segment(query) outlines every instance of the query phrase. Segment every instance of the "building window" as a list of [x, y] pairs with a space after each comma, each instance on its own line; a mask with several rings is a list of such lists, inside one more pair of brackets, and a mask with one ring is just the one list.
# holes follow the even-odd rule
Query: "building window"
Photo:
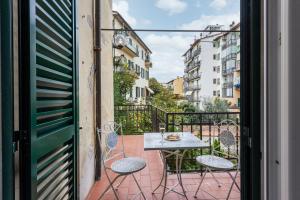
[[213, 84], [216, 84], [217, 83], [217, 79], [213, 79]]
[[220, 90], [217, 91], [217, 96], [220, 97]]
[[144, 61], [144, 51], [142, 49], [141, 53], [142, 51], [141, 55], [142, 53], [142, 58]]
[[144, 68], [141, 68], [141, 78], [144, 78], [145, 76], [145, 72]]
[[213, 47], [218, 48], [219, 48], [220, 44], [219, 41], [214, 41], [213, 43]]
[[143, 88], [141, 88], [141, 96], [144, 97], [145, 97], [145, 89]]
[[136, 87], [136, 98], [139, 98], [140, 96], [140, 88], [138, 87]]
[[220, 54], [213, 54], [213, 60], [220, 60]]
[[217, 92], [215, 91], [213, 91], [213, 96], [216, 96], [217, 94]]
[[130, 91], [130, 96], [132, 99], [133, 95], [133, 88], [131, 88]]
[[146, 80], [149, 80], [149, 72], [150, 71], [146, 70], [146, 74], [145, 77], [146, 75]]
[[220, 78], [218, 78], [217, 81], [217, 85], [220, 85]]
[[136, 72], [140, 77], [140, 66], [136, 64]]
[[132, 45], [132, 40], [133, 39], [129, 38], [129, 44]]

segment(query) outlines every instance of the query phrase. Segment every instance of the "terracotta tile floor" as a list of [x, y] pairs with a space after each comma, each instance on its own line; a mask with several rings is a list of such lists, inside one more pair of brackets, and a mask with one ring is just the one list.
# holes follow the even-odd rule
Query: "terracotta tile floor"
[[[158, 189], [158, 194], [152, 195], [151, 193], [159, 183], [162, 172], [162, 165], [158, 151], [143, 151], [143, 136], [124, 136], [125, 150], [128, 156], [136, 156], [143, 157], [147, 162], [147, 167], [136, 174], [136, 176], [148, 200], [152, 200], [161, 199], [162, 188]], [[207, 175], [202, 185], [202, 189], [212, 194], [215, 198], [212, 197], [205, 192], [200, 190], [197, 196], [199, 200], [218, 199], [226, 199], [227, 193], [231, 184], [231, 180], [228, 174], [224, 173], [214, 173], [222, 185], [223, 186], [219, 188], [216, 183], [212, 178], [211, 175]], [[132, 177], [128, 176], [118, 190], [120, 198], [125, 200], [132, 199], [138, 191], [138, 189]], [[198, 174], [192, 173], [190, 174], [183, 174], [183, 181], [185, 189], [186, 189], [188, 198], [192, 200], [196, 198], [193, 197], [201, 177]], [[99, 198], [103, 191], [108, 186], [108, 181], [103, 173], [100, 181], [96, 182], [92, 188], [87, 199], [90, 200], [95, 200]], [[170, 191], [165, 197], [166, 200], [173, 200], [184, 199], [182, 196]], [[240, 194], [238, 189], [234, 186], [233, 190], [231, 193], [230, 199], [240, 199]], [[107, 200], [111, 200], [115, 199], [112, 190], [106, 193], [103, 199]], [[173, 185], [176, 181], [176, 175], [170, 175], [168, 181], [168, 185]], [[181, 192], [180, 186], [177, 190]], [[135, 199], [143, 199], [139, 197]], [[237, 181], [239, 183], [239, 176]]]

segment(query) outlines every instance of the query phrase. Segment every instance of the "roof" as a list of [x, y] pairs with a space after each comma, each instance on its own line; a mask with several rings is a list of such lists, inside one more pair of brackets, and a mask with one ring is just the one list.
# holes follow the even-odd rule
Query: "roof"
[[[214, 39], [214, 41], [216, 41], [220, 39], [220, 38], [229, 34], [231, 32], [227, 32], [220, 35], [220, 36]], [[237, 24], [233, 26], [230, 30], [231, 31], [238, 29], [240, 27], [240, 23], [237, 23]]]
[[[126, 27], [126, 29], [131, 30], [133, 30], [131, 26], [128, 23], [122, 16], [119, 12], [115, 11], [113, 11], [113, 15], [115, 19], [116, 19]], [[131, 32], [136, 39], [140, 44], [141, 45], [150, 53], [152, 53], [152, 51], [150, 49], [143, 41], [138, 35], [135, 31], [131, 31]]]
[[190, 50], [194, 48], [194, 46], [195, 46], [204, 39], [211, 38], [209, 37], [214, 37], [222, 34], [223, 33], [219, 33], [215, 34], [211, 34], [210, 36], [210, 34], [203, 37], [199, 39], [195, 40], [193, 44], [191, 44], [190, 48], [181, 56], [185, 56]]

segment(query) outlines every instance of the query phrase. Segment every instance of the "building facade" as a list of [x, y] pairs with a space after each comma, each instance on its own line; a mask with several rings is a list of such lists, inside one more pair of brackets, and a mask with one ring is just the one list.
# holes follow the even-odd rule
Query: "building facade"
[[[149, 80], [150, 68], [152, 67], [151, 56], [151, 51], [149, 48], [142, 40], [134, 31], [128, 31], [121, 33], [115, 33], [118, 34], [124, 34], [126, 38], [126, 45], [120, 48], [116, 47], [114, 49], [114, 60], [120, 59], [121, 57], [125, 58], [126, 65], [131, 71], [137, 75], [137, 79], [132, 89], [128, 95], [127, 94], [127, 99], [132, 102], [138, 104], [146, 104], [146, 97], [149, 96], [152, 91], [149, 87]], [[117, 11], [113, 11], [113, 27], [117, 29], [121, 29], [132, 30], [131, 26], [128, 23]], [[122, 70], [122, 66], [116, 66], [115, 64], [114, 70], [117, 71]]]
[[[195, 105], [198, 109], [202, 110], [204, 101], [211, 101], [215, 98], [221, 98], [230, 101], [230, 110], [239, 109], [240, 99], [240, 35], [238, 31], [240, 30], [240, 23], [236, 24], [232, 23], [229, 28], [234, 32], [222, 33], [208, 33], [195, 41], [184, 55], [185, 59], [184, 79], [185, 91], [185, 95], [189, 101]], [[206, 28], [206, 30], [221, 30], [222, 25], [211, 25]]]
[[[221, 92], [220, 81], [220, 51], [219, 44], [214, 40], [221, 34], [211, 33], [208, 32], [199, 39], [195, 40], [191, 46], [183, 56], [185, 57], [184, 82], [185, 90], [185, 94], [189, 101], [195, 105], [199, 109], [203, 109], [203, 103], [212, 99], [216, 97], [220, 97]], [[204, 30], [221, 30], [222, 26], [218, 25], [210, 25]]]
[[240, 33], [235, 31], [240, 31], [240, 24], [231, 23], [230, 28], [231, 32], [226, 33], [216, 39], [215, 41], [220, 44], [221, 60], [221, 89], [222, 89], [221, 96], [224, 99], [228, 100], [231, 104], [230, 109], [239, 109], [240, 105]]
[[170, 81], [166, 84], [168, 88], [170, 88], [175, 96], [178, 98], [182, 98], [184, 95], [184, 78], [182, 77], [177, 77], [177, 78]]

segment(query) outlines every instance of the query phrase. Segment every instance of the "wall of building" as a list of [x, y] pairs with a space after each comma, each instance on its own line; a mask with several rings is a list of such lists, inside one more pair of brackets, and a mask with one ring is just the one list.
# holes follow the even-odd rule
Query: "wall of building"
[[[145, 66], [145, 54], [147, 50], [133, 37], [131, 35], [129, 36], [132, 40], [132, 43], [135, 48], [137, 44], [139, 48], [139, 56], [133, 56], [129, 54], [122, 49], [114, 49], [116, 57], [117, 56], [118, 56], [124, 55], [125, 56], [127, 60], [129, 60], [134, 63], [134, 68], [135, 68], [137, 64], [139, 66], [145, 70], [145, 75], [143, 79], [141, 76], [141, 72], [140, 74], [135, 82], [135, 83], [132, 89], [132, 99], [134, 100], [136, 97], [136, 87], [139, 87], [141, 92], [141, 88], [145, 88], [144, 89], [146, 95], [146, 88], [149, 87], [149, 80], [146, 79], [146, 70], [149, 71], [151, 70], [149, 68]], [[115, 28], [119, 29], [124, 27], [123, 26], [118, 20], [117, 20], [115, 20]], [[137, 102], [145, 103], [145, 101], [141, 97], [137, 99]], [[144, 52], [144, 58], [142, 58], [142, 49]], [[129, 99], [129, 94], [128, 97]]]
[[173, 94], [177, 95], [182, 97], [184, 94], [183, 88], [184, 82], [184, 81], [183, 77], [179, 77], [175, 79], [174, 78], [173, 85]]
[[[84, 1], [78, 1], [78, 16], [79, 38], [79, 109], [80, 125], [82, 128], [80, 131], [80, 144], [79, 148], [80, 154], [80, 199], [85, 199], [94, 183], [95, 169], [95, 115], [96, 117], [95, 108], [96, 99], [95, 96], [95, 72], [93, 44], [93, 0], [86, 0]], [[113, 111], [113, 76], [112, 53], [112, 35], [110, 32], [102, 33], [102, 61], [101, 65], [102, 75], [102, 105], [101, 107], [102, 123], [109, 121], [113, 121], [114, 112]], [[101, 15], [102, 21], [102, 27], [110, 28], [112, 23], [112, 5], [111, 0], [102, 1]]]

